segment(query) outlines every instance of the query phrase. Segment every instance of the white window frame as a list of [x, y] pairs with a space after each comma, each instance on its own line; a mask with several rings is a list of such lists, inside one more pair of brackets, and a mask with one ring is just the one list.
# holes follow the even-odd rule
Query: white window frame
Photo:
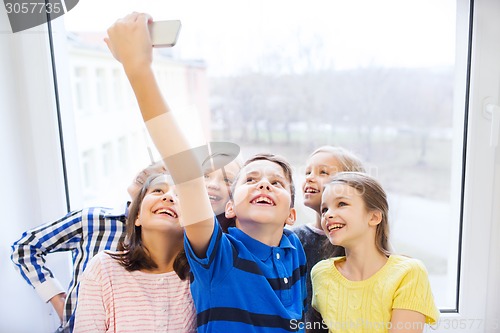
[[[439, 327], [431, 332], [500, 332], [500, 262], [498, 254], [500, 250], [500, 147], [490, 147], [491, 120], [485, 111], [485, 103], [500, 104], [500, 0], [474, 0], [474, 4], [469, 86], [467, 141], [462, 221], [463, 225], [461, 244], [459, 298], [457, 313], [442, 313]], [[7, 176], [19, 178], [18, 183], [26, 186], [2, 189], [3, 208], [20, 206], [18, 200], [29, 202], [31, 208], [28, 217], [23, 218], [22, 228], [32, 227], [60, 216], [65, 210], [64, 188], [61, 163], [61, 152], [55, 114], [55, 101], [51, 75], [50, 52], [47, 46], [46, 27], [0, 39], [3, 48], [14, 54], [9, 59], [12, 63], [0, 64], [3, 79], [9, 89], [0, 94], [0, 109], [23, 112], [20, 123], [15, 125], [30, 136], [21, 143], [8, 140], [17, 140], [18, 136], [6, 139], [0, 145], [7, 145], [32, 154], [13, 159], [6, 170], [12, 173]], [[78, 207], [78, 196], [81, 191], [76, 143], [72, 122], [73, 114], [67, 58], [63, 52], [65, 40], [63, 21], [60, 19], [52, 22], [58, 73], [58, 93], [64, 130], [67, 176], [73, 203]], [[30, 296], [32, 292], [21, 279], [9, 278], [19, 273], [12, 272], [9, 260], [1, 260], [0, 269], [7, 281], [18, 281], [8, 287], [22, 289], [21, 298], [2, 298], [0, 309], [14, 309], [21, 299], [25, 307], [36, 298]], [[468, 16], [469, 0], [457, 0], [458, 13], [457, 26]], [[19, 316], [6, 313], [4, 322], [0, 324], [0, 332], [9, 327], [19, 327]], [[464, 105], [465, 87], [457, 87], [457, 106]], [[457, 56], [462, 57], [467, 54], [467, 45], [457, 43]], [[16, 174], [15, 170], [26, 170], [26, 163], [33, 163], [28, 175]], [[1, 221], [3, 228], [12, 228], [12, 219], [8, 218]], [[6, 13], [1, 13], [0, 20], [2, 27], [8, 27]], [[458, 73], [457, 82], [462, 82], [467, 73]], [[54, 170], [61, 173], [54, 183]], [[16, 98], [8, 97], [9, 91], [13, 91]], [[28, 184], [27, 177], [36, 181]], [[469, 33], [460, 29], [459, 34]], [[32, 306], [28, 313], [36, 311]], [[22, 88], [23, 93], [14, 91]]]

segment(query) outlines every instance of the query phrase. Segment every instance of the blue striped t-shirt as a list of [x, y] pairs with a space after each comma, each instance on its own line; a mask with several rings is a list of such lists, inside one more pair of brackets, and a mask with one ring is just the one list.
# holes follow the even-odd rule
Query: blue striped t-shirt
[[306, 259], [301, 243], [295, 234], [285, 228], [279, 246], [273, 247], [264, 244], [252, 238], [237, 228], [229, 228], [229, 234], [223, 233], [216, 219], [214, 229], [205, 258], [198, 258], [190, 247], [189, 240], [185, 236], [185, 247], [192, 274], [191, 290], [197, 312], [198, 332], [229, 332], [248, 333], [264, 332], [268, 333], [303, 332], [303, 318], [306, 295]]

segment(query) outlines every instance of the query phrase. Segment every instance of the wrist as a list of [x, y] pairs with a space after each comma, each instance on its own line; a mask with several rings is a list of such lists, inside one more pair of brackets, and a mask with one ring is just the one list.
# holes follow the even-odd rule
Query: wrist
[[135, 61], [133, 62], [123, 63], [123, 67], [126, 74], [129, 79], [136, 79], [142, 77], [151, 73], [153, 73], [152, 66], [151, 62], [147, 61]]

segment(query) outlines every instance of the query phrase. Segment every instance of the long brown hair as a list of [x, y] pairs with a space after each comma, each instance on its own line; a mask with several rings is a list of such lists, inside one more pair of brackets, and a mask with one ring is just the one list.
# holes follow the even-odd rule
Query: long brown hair
[[[135, 222], [138, 216], [142, 202], [152, 182], [157, 178], [165, 174], [154, 174], [147, 178], [138, 194], [133, 200], [129, 208], [126, 224], [125, 238], [118, 244], [118, 250], [124, 252], [120, 253], [110, 253], [109, 255], [118, 261], [127, 271], [134, 271], [143, 269], [148, 270], [153, 269], [158, 267], [149, 254], [147, 248], [145, 248], [142, 242], [142, 230], [141, 226], [136, 226]], [[184, 250], [181, 250], [174, 261], [173, 267], [179, 277], [183, 280], [187, 278], [190, 270]]]
[[329, 186], [332, 184], [345, 184], [355, 189], [359, 192], [364, 203], [368, 211], [378, 211], [382, 214], [381, 221], [376, 227], [375, 242], [377, 249], [382, 253], [388, 257], [391, 253], [389, 242], [389, 227], [388, 214], [389, 208], [386, 194], [380, 183], [374, 178], [364, 173], [356, 172], [342, 172], [335, 175], [330, 183], [325, 186]]

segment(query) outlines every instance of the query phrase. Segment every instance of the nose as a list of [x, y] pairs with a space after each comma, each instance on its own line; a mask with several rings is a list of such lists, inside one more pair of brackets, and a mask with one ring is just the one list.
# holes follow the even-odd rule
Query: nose
[[271, 189], [271, 185], [269, 181], [265, 178], [262, 178], [257, 184], [258, 189], [270, 191]]
[[208, 188], [215, 189], [219, 189], [219, 184], [217, 180], [213, 177], [210, 177], [205, 179], [207, 189]]
[[310, 181], [314, 178], [313, 173], [314, 172], [310, 172], [308, 175], [307, 173], [305, 177], [306, 181]]
[[328, 208], [323, 214], [322, 212], [323, 217], [325, 220], [325, 221], [329, 219], [333, 218], [334, 214], [334, 212], [330, 209]]
[[163, 194], [162, 201], [167, 202], [175, 203], [175, 193], [171, 190]]

